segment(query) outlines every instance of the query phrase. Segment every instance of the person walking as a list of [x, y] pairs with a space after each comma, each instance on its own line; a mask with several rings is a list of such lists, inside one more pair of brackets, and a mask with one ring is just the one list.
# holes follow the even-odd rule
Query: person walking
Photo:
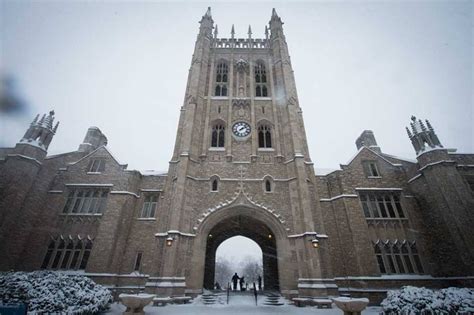
[[237, 290], [237, 283], [240, 278], [237, 273], [235, 273], [232, 278], [233, 285], [233, 289], [234, 291]]

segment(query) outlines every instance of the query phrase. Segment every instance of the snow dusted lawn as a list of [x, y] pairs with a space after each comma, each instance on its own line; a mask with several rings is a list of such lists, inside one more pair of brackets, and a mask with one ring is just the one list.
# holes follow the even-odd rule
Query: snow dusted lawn
[[[209, 306], [203, 305], [197, 300], [190, 304], [182, 305], [171, 305], [160, 307], [148, 306], [144, 309], [146, 314], [175, 315], [237, 315], [241, 314], [252, 315], [265, 315], [269, 314], [276, 315], [321, 315], [325, 314], [330, 315], [341, 315], [344, 313], [334, 306], [332, 309], [318, 309], [315, 307], [296, 307], [292, 305], [276, 306], [262, 306], [264, 305], [255, 306], [253, 298], [248, 296], [235, 296], [231, 298], [229, 305], [213, 305]], [[122, 314], [125, 310], [125, 306], [114, 302], [106, 314]], [[364, 315], [378, 315], [381, 310], [381, 307], [370, 307], [361, 313]], [[263, 304], [263, 300], [259, 299], [259, 303]]]

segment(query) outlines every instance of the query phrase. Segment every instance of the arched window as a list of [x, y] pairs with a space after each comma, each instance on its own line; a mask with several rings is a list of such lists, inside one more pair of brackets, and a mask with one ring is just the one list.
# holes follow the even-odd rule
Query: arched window
[[271, 128], [269, 127], [271, 126], [264, 125], [260, 125], [258, 129], [258, 140], [259, 148], [272, 148]]
[[256, 97], [268, 97], [267, 82], [265, 66], [262, 61], [258, 61], [254, 68], [255, 76], [255, 85]]
[[67, 244], [64, 256], [62, 260], [61, 267], [59, 268], [64, 269], [65, 269], [69, 267], [69, 262], [72, 252], [74, 248], [74, 245], [71, 239], [67, 242]]
[[46, 255], [40, 268], [63, 269], [85, 269], [92, 249], [93, 243], [89, 236], [87, 238], [84, 245], [84, 241], [77, 237], [76, 242], [70, 237], [72, 236], [66, 237], [61, 236], [55, 239], [52, 239], [49, 243]]
[[228, 73], [228, 66], [225, 62], [221, 62], [217, 65], [216, 74], [216, 78], [215, 83], [216, 81], [215, 92], [215, 96], [227, 96]]
[[219, 179], [216, 178], [212, 179], [211, 184], [211, 191], [216, 192], [218, 191], [218, 180]]
[[220, 124], [216, 124], [212, 127], [211, 138], [211, 147], [224, 147], [225, 145], [225, 129], [224, 125]]
[[271, 192], [272, 190], [272, 185], [270, 180], [268, 178], [265, 182], [265, 191], [267, 192]]

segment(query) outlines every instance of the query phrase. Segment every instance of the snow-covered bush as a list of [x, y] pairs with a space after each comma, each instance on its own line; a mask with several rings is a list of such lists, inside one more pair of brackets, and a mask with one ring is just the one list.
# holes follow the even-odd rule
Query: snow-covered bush
[[102, 286], [97, 284], [87, 277], [79, 275], [70, 275], [57, 272], [45, 271], [37, 271], [33, 272], [14, 272], [0, 273], [0, 302], [7, 303], [12, 303], [23, 302], [28, 304], [28, 310], [43, 313], [93, 314], [107, 309], [108, 305], [112, 300], [111, 292]]
[[405, 286], [400, 290], [387, 291], [387, 297], [381, 304], [384, 314], [470, 314], [474, 314], [474, 289], [468, 288], [457, 288], [451, 287], [446, 289], [436, 290], [432, 290], [422, 287]]

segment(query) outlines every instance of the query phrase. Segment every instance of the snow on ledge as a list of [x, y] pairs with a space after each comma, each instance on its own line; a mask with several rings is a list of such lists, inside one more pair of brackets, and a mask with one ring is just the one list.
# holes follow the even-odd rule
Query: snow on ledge
[[330, 198], [322, 198], [321, 197], [320, 202], [330, 202], [334, 200], [336, 200], [342, 198], [358, 198], [358, 195], [356, 194], [343, 194]]
[[307, 236], [314, 236], [318, 238], [325, 239], [329, 237], [325, 234], [319, 234], [316, 232], [303, 232], [305, 233], [290, 235], [288, 235], [288, 238], [297, 238]]

